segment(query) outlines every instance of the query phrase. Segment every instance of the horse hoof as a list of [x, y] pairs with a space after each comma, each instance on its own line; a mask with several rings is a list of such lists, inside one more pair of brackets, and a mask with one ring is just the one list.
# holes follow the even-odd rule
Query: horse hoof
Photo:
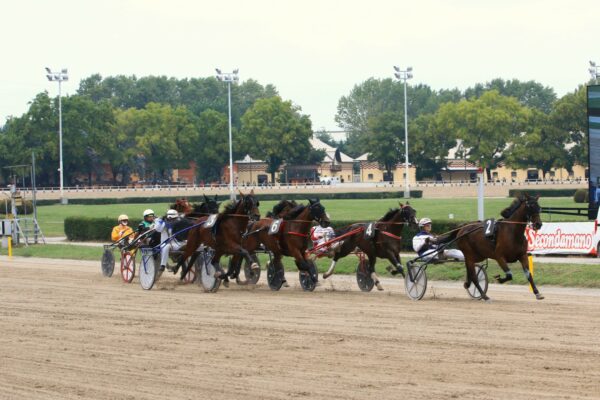
[[326, 279], [332, 275], [333, 274], [325, 273], [323, 275], [323, 279]]
[[383, 291], [384, 289], [382, 285], [381, 285], [379, 281], [375, 282], [375, 284], [377, 288], [379, 291]]
[[223, 280], [222, 283], [224, 287], [228, 288], [229, 286], [229, 281], [227, 280]]
[[464, 286], [465, 289], [469, 289], [471, 282], [464, 282], [463, 286]]
[[488, 297], [483, 298], [481, 299], [483, 300], [487, 303], [492, 303], [492, 299]]
[[283, 281], [282, 286], [288, 288], [290, 286], [287, 281]]
[[215, 271], [214, 276], [215, 278], [220, 279], [223, 274], [223, 272], [221, 271]]
[[255, 262], [253, 263], [252, 263], [250, 267], [252, 271], [253, 270], [257, 270], [260, 269], [260, 266]]
[[539, 300], [543, 300], [544, 298], [544, 297], [541, 293], [537, 293], [539, 294], [536, 294], [536, 299]]

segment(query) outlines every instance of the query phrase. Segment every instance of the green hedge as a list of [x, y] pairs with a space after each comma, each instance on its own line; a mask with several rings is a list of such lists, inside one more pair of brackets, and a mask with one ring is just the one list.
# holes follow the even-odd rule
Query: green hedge
[[573, 198], [575, 203], [588, 203], [589, 201], [589, 190], [587, 189], [579, 189], [574, 193]]
[[[20, 215], [29, 215], [33, 213], [33, 208], [32, 201], [28, 200], [23, 201], [23, 205], [17, 206], [17, 213]], [[2, 199], [0, 202], [0, 214], [4, 215], [8, 209], [8, 213], [11, 213], [11, 205], [9, 199]]]
[[[117, 223], [114, 218], [70, 217], [64, 219], [64, 229], [67, 239], [73, 241], [103, 241], [107, 243], [111, 241], [110, 235], [113, 227], [117, 225]], [[141, 221], [138, 219], [130, 219], [128, 224], [135, 230]]]
[[[256, 194], [257, 199], [267, 201], [271, 200], [276, 201], [287, 199], [288, 200], [305, 200], [309, 197], [317, 197], [321, 199], [376, 199], [403, 198], [403, 192], [358, 192], [336, 193], [317, 193], [288, 193]], [[168, 196], [146, 197], [106, 198], [96, 198], [70, 199], [68, 204], [91, 205], [118, 204], [136, 204], [159, 203], [172, 203], [178, 198], [185, 197], [191, 202], [199, 202], [204, 201], [203, 195], [197, 195], [193, 196]], [[41, 206], [58, 204], [58, 200], [38, 200], [37, 204]], [[423, 192], [419, 190], [413, 190], [411, 193], [411, 198], [422, 198]], [[221, 195], [217, 196], [219, 201], [224, 201], [229, 199], [229, 195]], [[215, 195], [209, 194], [207, 196], [212, 198]], [[318, 190], [319, 186], [314, 189]]]
[[509, 197], [515, 197], [521, 194], [538, 195], [541, 197], [572, 197], [578, 189], [574, 188], [572, 189], [513, 189], [509, 190]]
[[[68, 240], [77, 241], [97, 241], [110, 242], [110, 235], [112, 228], [116, 225], [115, 218], [67, 217], [64, 222], [64, 230]], [[462, 223], [462, 221], [434, 221], [432, 225], [433, 233], [440, 234], [452, 230]], [[416, 234], [417, 230], [410, 228], [404, 228], [402, 242], [404, 249], [412, 249], [412, 237]], [[357, 222], [370, 222], [368, 221], [336, 220], [331, 222], [334, 229], [339, 229]], [[130, 219], [130, 226], [135, 229], [141, 221], [134, 219]]]

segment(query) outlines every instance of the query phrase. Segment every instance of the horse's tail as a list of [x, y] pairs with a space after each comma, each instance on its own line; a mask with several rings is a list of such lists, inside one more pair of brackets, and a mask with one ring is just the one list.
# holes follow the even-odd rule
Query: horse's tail
[[455, 240], [460, 230], [460, 227], [449, 232], [436, 237], [435, 242], [436, 244], [441, 245], [445, 244], [454, 240]]

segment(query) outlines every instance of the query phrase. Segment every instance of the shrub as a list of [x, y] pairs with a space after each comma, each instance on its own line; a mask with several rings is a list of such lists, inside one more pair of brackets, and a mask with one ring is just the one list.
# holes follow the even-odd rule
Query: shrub
[[513, 189], [509, 190], [509, 197], [514, 197], [518, 196], [522, 194], [528, 194], [534, 196], [538, 195], [541, 197], [569, 197], [573, 196], [578, 189], [572, 188], [574, 189]]
[[588, 190], [586, 189], [579, 189], [574, 193], [573, 198], [575, 203], [584, 203], [588, 202]]
[[[75, 241], [103, 241], [107, 243], [111, 241], [110, 235], [113, 227], [117, 224], [114, 218], [69, 217], [64, 219], [64, 230], [68, 240]], [[138, 219], [130, 219], [129, 224], [135, 230], [141, 221]]]

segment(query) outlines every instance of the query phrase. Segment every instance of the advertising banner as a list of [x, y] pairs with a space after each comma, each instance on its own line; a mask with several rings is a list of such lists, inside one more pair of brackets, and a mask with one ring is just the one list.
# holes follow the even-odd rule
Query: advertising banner
[[596, 254], [596, 247], [599, 239], [597, 229], [597, 222], [568, 223], [544, 223], [541, 229], [536, 231], [528, 227], [525, 232], [528, 242], [528, 251], [534, 254]]

